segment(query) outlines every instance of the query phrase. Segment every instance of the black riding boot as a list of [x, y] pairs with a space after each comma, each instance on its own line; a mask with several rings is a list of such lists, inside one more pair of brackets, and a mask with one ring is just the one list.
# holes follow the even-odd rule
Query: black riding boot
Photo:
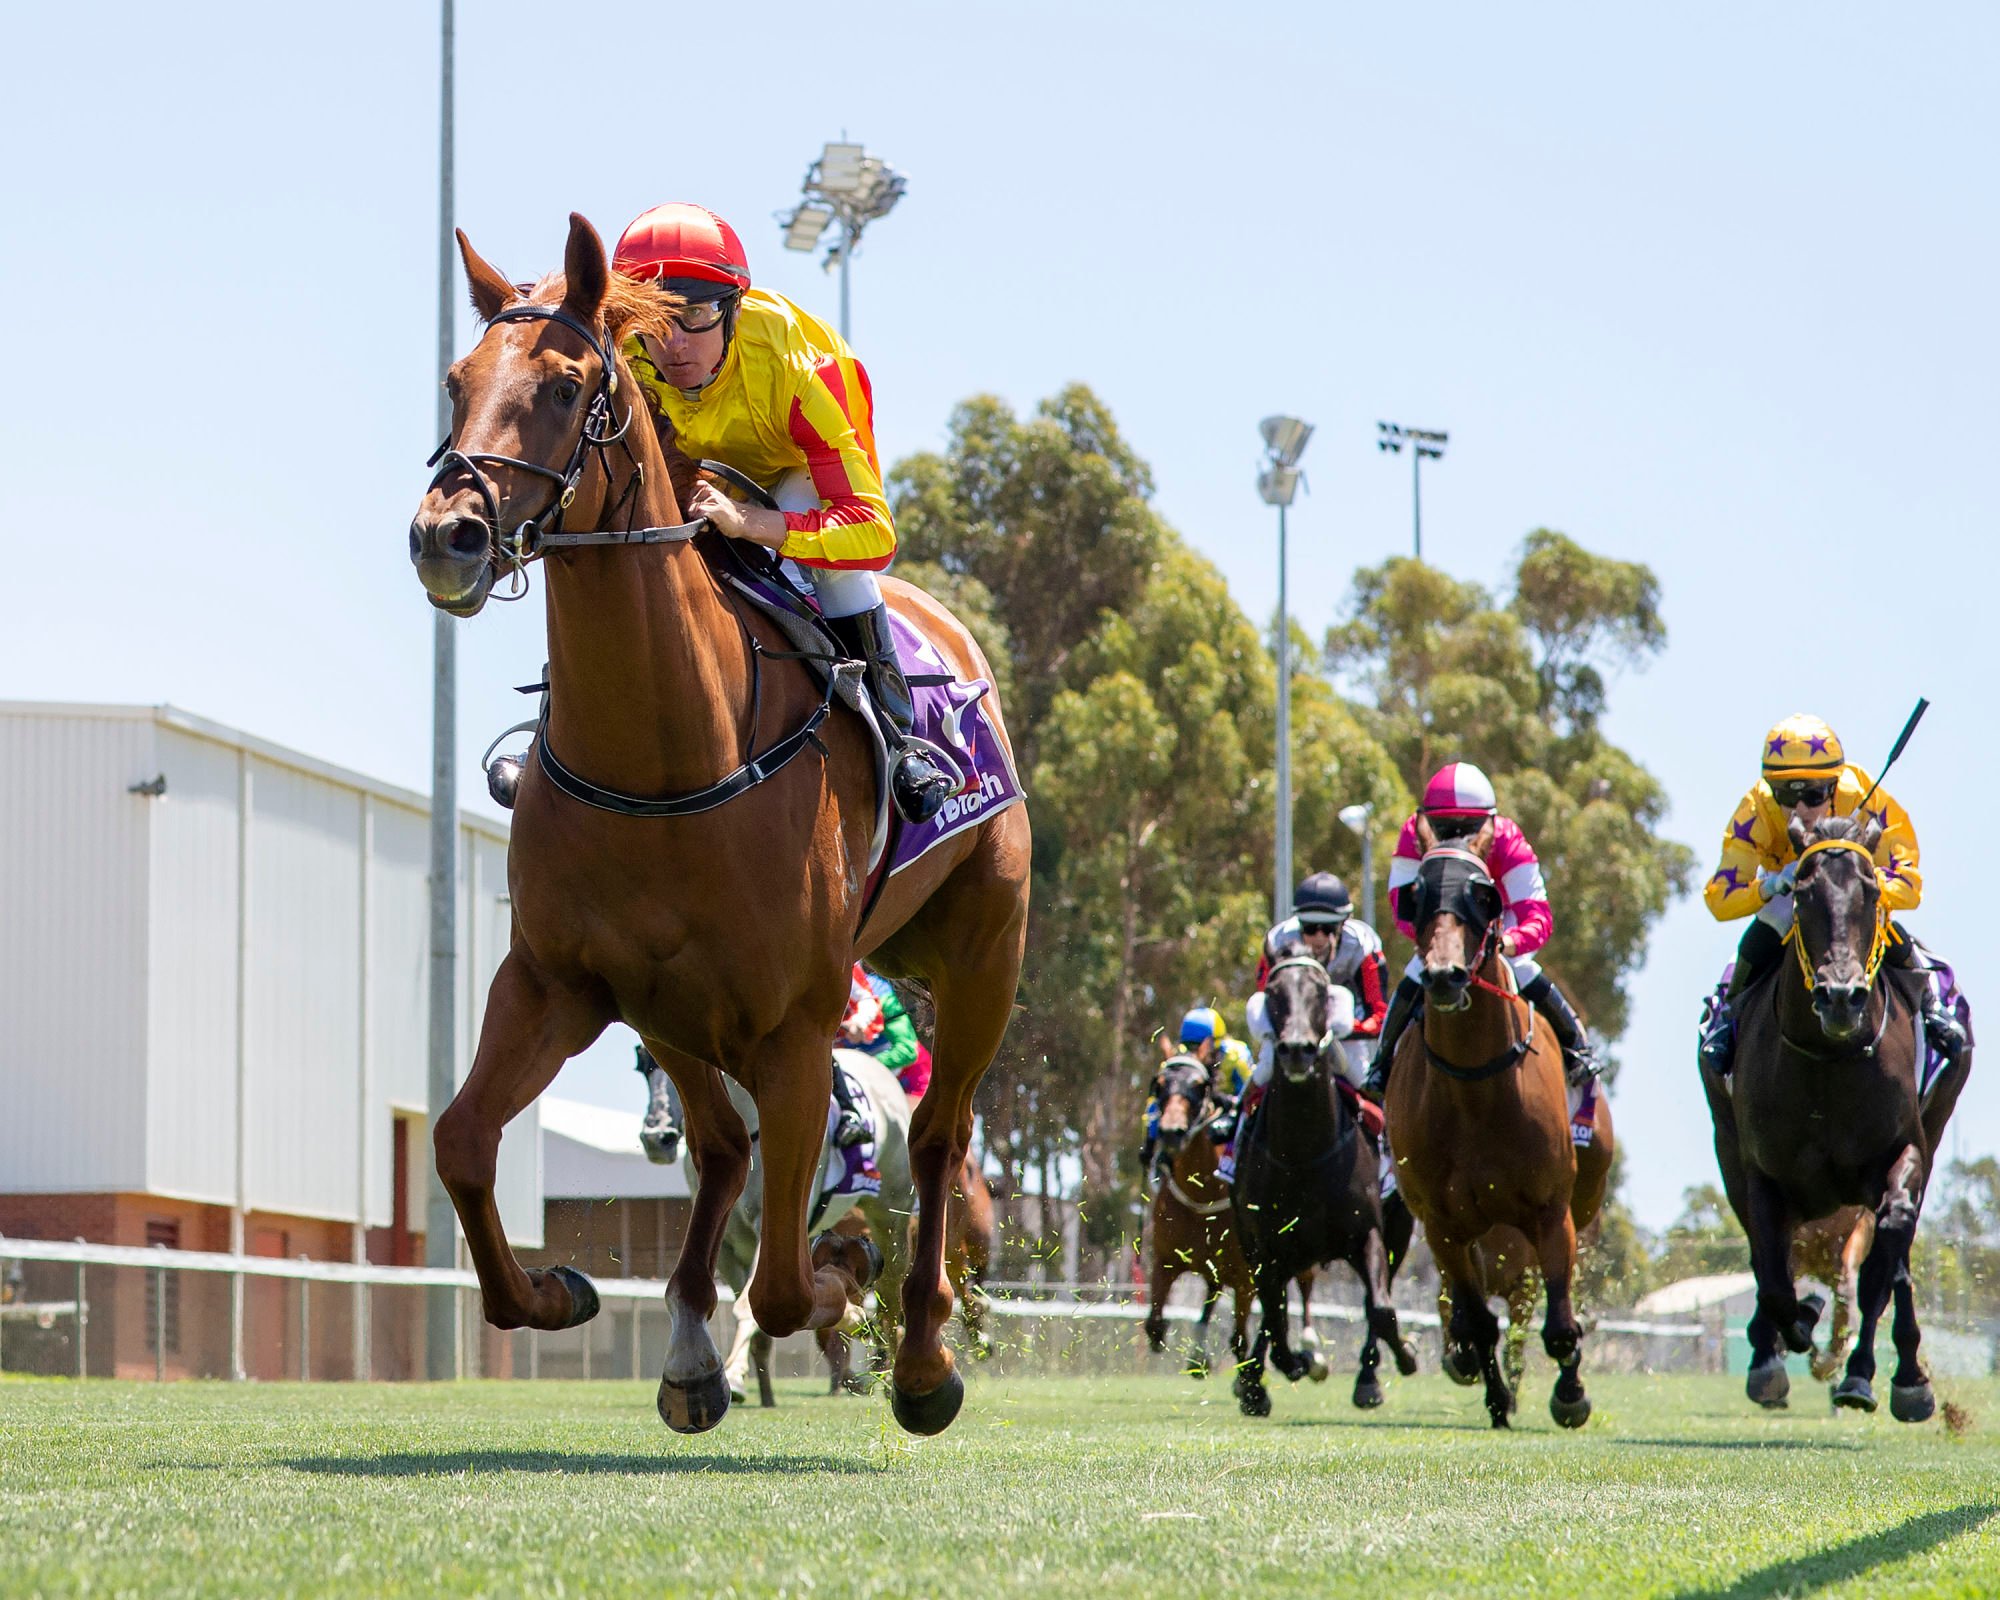
[[1414, 1014], [1422, 994], [1422, 982], [1406, 975], [1397, 986], [1384, 1019], [1375, 1056], [1360, 1092], [1379, 1103], [1386, 1092], [1396, 1047], [1402, 1033]]
[[[1969, 1043], [1966, 1031], [1958, 1019], [1943, 1007], [1931, 982], [1926, 977], [1921, 986], [1920, 1014], [1929, 1045], [1948, 1061], [1956, 1062]], [[1899, 923], [1892, 921], [1889, 945], [1883, 964], [1906, 970], [1927, 971], [1931, 968], [1924, 951]]]
[[1702, 1063], [1715, 1074], [1726, 1078], [1732, 1070], [1736, 1038], [1736, 1007], [1742, 996], [1774, 967], [1784, 950], [1784, 937], [1763, 920], [1753, 920], [1741, 939], [1729, 988], [1720, 1007], [1713, 1007], [1704, 1020], [1698, 1051]]
[[837, 1146], [848, 1147], [856, 1144], [867, 1138], [867, 1124], [855, 1099], [852, 1083], [836, 1062], [832, 1076], [832, 1093], [838, 1109], [838, 1117], [834, 1132], [834, 1141]]
[[1579, 1018], [1567, 998], [1546, 973], [1539, 973], [1521, 992], [1522, 998], [1539, 1010], [1549, 1023], [1562, 1049], [1568, 1082], [1571, 1087], [1579, 1087], [1600, 1072], [1591, 1044]]
[[845, 650], [866, 665], [868, 682], [890, 749], [892, 799], [899, 813], [907, 822], [922, 823], [934, 818], [954, 788], [954, 781], [929, 755], [905, 742], [913, 727], [914, 706], [910, 690], [896, 657], [886, 604], [877, 604], [873, 609], [850, 616], [824, 619]]

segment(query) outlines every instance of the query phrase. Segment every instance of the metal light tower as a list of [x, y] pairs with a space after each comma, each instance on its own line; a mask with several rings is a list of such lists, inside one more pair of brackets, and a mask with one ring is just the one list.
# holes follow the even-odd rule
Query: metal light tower
[[[434, 616], [433, 757], [430, 826], [427, 1110], [432, 1128], [455, 1092], [457, 851], [455, 671], [455, 619], [440, 609]], [[441, 385], [453, 359], [456, 300], [454, 278], [454, 47], [453, 0], [441, 0], [441, 68], [438, 315], [438, 434], [449, 435], [452, 409]], [[428, 1289], [426, 1307], [426, 1371], [433, 1382], [458, 1376], [458, 1293], [449, 1286]], [[456, 1268], [457, 1224], [454, 1209], [433, 1162], [426, 1164], [425, 1265]]]
[[1414, 549], [1415, 559], [1422, 562], [1420, 471], [1424, 459], [1442, 459], [1448, 442], [1448, 432], [1408, 428], [1388, 422], [1378, 422], [1378, 450], [1391, 453], [1401, 453], [1407, 444], [1412, 454], [1413, 519]]
[[865, 228], [871, 222], [887, 215], [906, 191], [907, 179], [858, 143], [829, 142], [807, 173], [802, 185], [803, 199], [795, 208], [777, 215], [785, 229], [784, 248], [810, 253], [831, 223], [840, 223], [839, 235], [829, 247], [822, 265], [829, 270], [837, 264], [840, 272], [839, 330], [844, 341], [850, 338], [850, 263]]
[[1293, 862], [1290, 727], [1291, 674], [1287, 585], [1287, 512], [1303, 476], [1296, 466], [1313, 431], [1311, 423], [1280, 415], [1264, 418], [1259, 428], [1267, 449], [1266, 463], [1256, 482], [1262, 501], [1278, 508], [1277, 706], [1275, 768], [1276, 805], [1274, 839], [1274, 921], [1283, 921], [1290, 913]]
[[1363, 803], [1346, 806], [1338, 812], [1338, 819], [1360, 838], [1362, 868], [1361, 903], [1363, 910], [1361, 919], [1371, 925], [1375, 924], [1374, 869], [1371, 825], [1372, 821], [1372, 805]]

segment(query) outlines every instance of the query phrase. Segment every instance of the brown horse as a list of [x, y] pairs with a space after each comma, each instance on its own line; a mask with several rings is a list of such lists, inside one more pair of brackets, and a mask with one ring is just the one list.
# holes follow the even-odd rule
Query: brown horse
[[1484, 830], [1467, 848], [1438, 846], [1429, 834], [1417, 881], [1410, 886], [1426, 999], [1422, 1026], [1407, 1031], [1398, 1047], [1385, 1107], [1402, 1191], [1423, 1225], [1452, 1303], [1447, 1342], [1476, 1350], [1491, 1424], [1505, 1428], [1516, 1401], [1497, 1357], [1500, 1328], [1488, 1306], [1475, 1251], [1495, 1228], [1511, 1226], [1529, 1242], [1548, 1297], [1542, 1344], [1559, 1369], [1549, 1408], [1560, 1426], [1581, 1427], [1591, 1411], [1580, 1377], [1581, 1337], [1570, 1294], [1578, 1236], [1600, 1210], [1613, 1149], [1606, 1101], [1592, 1149], [1600, 1160], [1583, 1167], [1573, 1146], [1561, 1049], [1515, 992], [1498, 943], [1501, 897], [1483, 862], [1489, 840]]
[[1153, 1351], [1164, 1350], [1167, 1331], [1165, 1308], [1171, 1289], [1182, 1274], [1192, 1271], [1202, 1279], [1206, 1292], [1189, 1369], [1194, 1376], [1206, 1376], [1209, 1366], [1205, 1335], [1215, 1305], [1225, 1290], [1233, 1294], [1234, 1316], [1229, 1346], [1239, 1369], [1249, 1357], [1248, 1317], [1256, 1296], [1256, 1285], [1237, 1238], [1231, 1189], [1219, 1177], [1217, 1149], [1208, 1134], [1214, 1119], [1225, 1109], [1212, 1092], [1209, 1070], [1191, 1057], [1181, 1056], [1166, 1061], [1154, 1082], [1160, 1115], [1153, 1167], [1152, 1252], [1146, 1334]]
[[1802, 1224], [1795, 1231], [1792, 1249], [1793, 1271], [1824, 1283], [1832, 1293], [1833, 1313], [1824, 1348], [1816, 1348], [1809, 1359], [1812, 1375], [1821, 1382], [1830, 1382], [1848, 1351], [1858, 1313], [1859, 1270], [1873, 1244], [1875, 1223], [1873, 1212], [1850, 1205], [1825, 1218]]
[[[808, 1242], [808, 1204], [822, 1142], [835, 1036], [856, 958], [926, 981], [936, 1001], [935, 1074], [910, 1135], [921, 1212], [892, 1387], [896, 1418], [911, 1432], [937, 1433], [957, 1414], [964, 1386], [939, 1336], [953, 1304], [943, 1265], [947, 1189], [971, 1138], [973, 1092], [999, 1046], [1013, 1003], [1025, 936], [1030, 844], [1026, 807], [1013, 806], [949, 839], [883, 885], [865, 923], [878, 776], [871, 737], [859, 717], [839, 711], [805, 668], [776, 660], [790, 643], [717, 577], [718, 536], [680, 521], [690, 464], [668, 459], [618, 349], [628, 333], [663, 327], [670, 299], [611, 273], [597, 232], [573, 214], [563, 270], [523, 293], [459, 239], [474, 304], [489, 326], [449, 376], [454, 428], [410, 530], [411, 559], [434, 605], [461, 617], [478, 612], [495, 581], [543, 556], [549, 660], [548, 712], [518, 791], [509, 853], [512, 941], [492, 985], [471, 1073], [434, 1128], [437, 1165], [464, 1228], [488, 1320], [498, 1327], [568, 1328], [595, 1313], [595, 1292], [572, 1270], [526, 1273], [507, 1246], [492, 1191], [500, 1133], [613, 1018], [631, 1024], [680, 1091], [700, 1185], [666, 1298], [672, 1321], [658, 1410], [680, 1432], [714, 1427], [729, 1405], [719, 1356], [708, 1333], [718, 1244], [750, 1159], [747, 1128], [724, 1094], [724, 1072], [748, 1088], [759, 1111], [766, 1202], [749, 1306], [760, 1326], [777, 1335], [838, 1324], [866, 1279], [865, 1252], [852, 1241]], [[889, 604], [922, 626], [962, 678], [992, 676], [971, 634], [928, 595], [889, 581]]]
[[1896, 1361], [1890, 1409], [1899, 1422], [1931, 1417], [1936, 1403], [1917, 1351], [1921, 1340], [1907, 1262], [1935, 1154], [1972, 1062], [1967, 1050], [1923, 1093], [1919, 1085], [1921, 1041], [1912, 986], [1925, 980], [1922, 972], [1891, 973], [1883, 964], [1892, 935], [1873, 858], [1883, 828], [1877, 817], [1825, 817], [1810, 834], [1796, 816], [1788, 829], [1798, 862], [1794, 893], [1795, 923], [1779, 967], [1738, 998], [1736, 1068], [1727, 1080], [1702, 1067], [1725, 1192], [1749, 1239], [1758, 1300], [1747, 1330], [1753, 1356], [1745, 1392], [1761, 1406], [1783, 1406], [1790, 1388], [1782, 1348], [1809, 1355], [1820, 1304], [1797, 1296], [1792, 1251], [1797, 1224], [1859, 1205], [1873, 1216], [1874, 1228], [1858, 1276], [1859, 1330], [1844, 1376], [1832, 1394], [1834, 1404], [1873, 1412], [1876, 1324], [1893, 1295]]

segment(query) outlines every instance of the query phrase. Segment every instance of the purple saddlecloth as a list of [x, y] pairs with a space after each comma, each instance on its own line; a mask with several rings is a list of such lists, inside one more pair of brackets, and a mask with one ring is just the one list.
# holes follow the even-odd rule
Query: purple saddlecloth
[[[945, 753], [956, 770], [958, 786], [934, 820], [923, 824], [906, 824], [895, 830], [890, 873], [905, 869], [944, 840], [982, 822], [1024, 797], [1011, 760], [987, 717], [983, 700], [992, 688], [986, 680], [955, 681], [943, 684], [911, 684], [916, 710], [915, 733]], [[905, 676], [913, 679], [950, 673], [954, 670], [932, 643], [902, 616], [891, 612], [892, 628]]]

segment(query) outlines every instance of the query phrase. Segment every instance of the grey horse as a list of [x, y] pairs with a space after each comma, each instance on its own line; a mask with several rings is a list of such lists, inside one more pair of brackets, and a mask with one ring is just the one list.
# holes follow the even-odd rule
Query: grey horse
[[[879, 1195], [827, 1197], [824, 1191], [841, 1170], [846, 1157], [831, 1141], [831, 1122], [823, 1144], [811, 1231], [825, 1232], [850, 1213], [859, 1213], [884, 1261], [876, 1284], [879, 1328], [889, 1351], [901, 1324], [901, 1293], [908, 1266], [908, 1228], [917, 1201], [909, 1154], [910, 1104], [895, 1075], [864, 1053], [836, 1048], [835, 1062], [846, 1068], [864, 1096], [876, 1134], [875, 1161], [883, 1182]], [[763, 1196], [757, 1109], [749, 1093], [732, 1078], [725, 1078], [727, 1093], [750, 1133], [751, 1155], [748, 1176], [725, 1229], [717, 1261], [717, 1275], [734, 1293], [738, 1309], [756, 1264]], [[640, 1048], [636, 1065], [648, 1084], [648, 1106], [640, 1137], [642, 1148], [655, 1164], [672, 1164], [683, 1157], [682, 1110], [670, 1077]], [[724, 1369], [733, 1401], [744, 1400], [756, 1325], [742, 1309], [735, 1310], [735, 1333]], [[768, 1379], [760, 1361], [760, 1397], [765, 1405], [772, 1404]], [[861, 1323], [856, 1307], [841, 1332], [850, 1332]]]

